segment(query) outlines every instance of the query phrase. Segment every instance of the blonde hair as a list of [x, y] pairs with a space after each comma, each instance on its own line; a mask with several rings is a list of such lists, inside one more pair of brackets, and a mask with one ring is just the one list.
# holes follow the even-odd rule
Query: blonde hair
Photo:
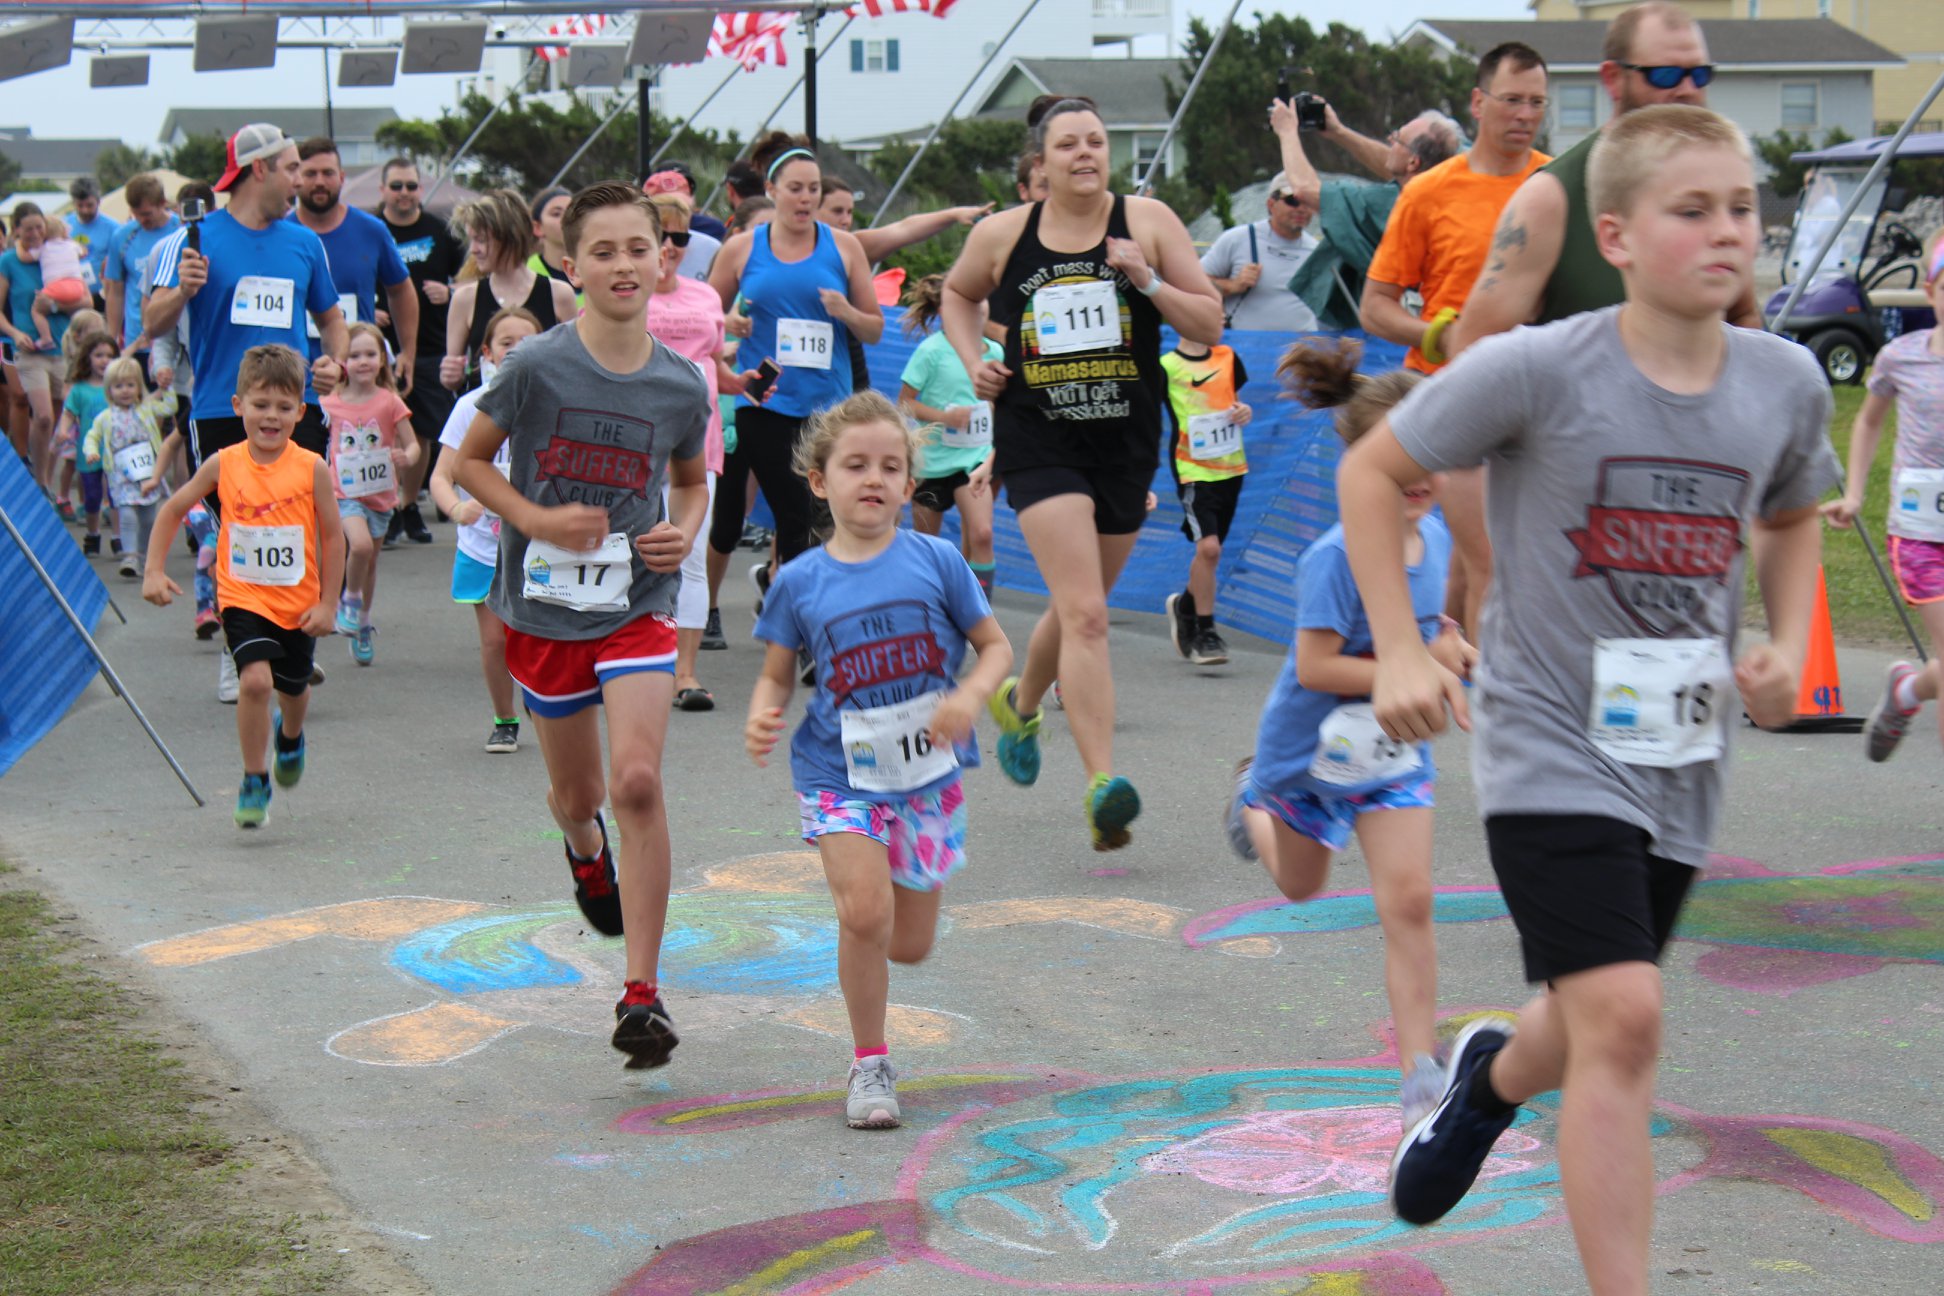
[[1640, 108], [1620, 116], [1605, 125], [1588, 161], [1587, 190], [1593, 215], [1624, 215], [1675, 153], [1687, 148], [1724, 148], [1732, 151], [1753, 170], [1753, 154], [1746, 136], [1733, 122], [1707, 109], [1688, 105], [1668, 104]]
[[661, 192], [649, 196], [649, 203], [654, 209], [662, 230], [666, 232], [672, 219], [679, 222], [683, 230], [690, 228], [692, 206], [689, 200], [681, 194]]
[[1340, 338], [1331, 347], [1318, 338], [1292, 344], [1278, 362], [1277, 371], [1290, 395], [1312, 410], [1335, 409], [1335, 429], [1346, 444], [1353, 444], [1411, 392], [1424, 375], [1408, 370], [1395, 370], [1374, 377], [1357, 372], [1364, 348], [1356, 339]]
[[131, 355], [123, 355], [111, 362], [104, 374], [104, 388], [111, 389], [119, 382], [133, 380], [138, 393], [137, 403], [147, 399], [149, 393], [140, 362]]
[[890, 400], [874, 390], [864, 389], [814, 415], [795, 447], [792, 466], [797, 475], [807, 478], [812, 470], [822, 474], [841, 435], [854, 427], [881, 423], [897, 429], [902, 436], [908, 465], [914, 465], [919, 449], [916, 433], [904, 416]]
[[[72, 313], [68, 318], [68, 327], [61, 344], [63, 358], [72, 364], [76, 357], [80, 339], [96, 333], [108, 334], [109, 330], [102, 314], [90, 308], [83, 308]], [[109, 333], [108, 339], [113, 345], [113, 336]]]
[[377, 382], [378, 386], [396, 393], [398, 389], [395, 375], [392, 368], [384, 334], [375, 323], [360, 321], [349, 325], [347, 332], [347, 357], [350, 342], [360, 337], [370, 337], [376, 343], [381, 361]]
[[944, 274], [930, 274], [909, 284], [904, 295], [905, 313], [904, 330], [913, 337], [928, 334], [940, 316], [945, 279]]
[[[469, 239], [476, 232], [491, 240], [496, 255], [509, 264], [524, 264], [533, 254], [538, 245], [525, 199], [510, 189], [495, 189], [460, 205], [451, 218], [452, 229], [462, 238]], [[493, 266], [475, 266], [470, 257], [467, 263], [475, 269], [476, 277], [485, 277], [493, 271]]]

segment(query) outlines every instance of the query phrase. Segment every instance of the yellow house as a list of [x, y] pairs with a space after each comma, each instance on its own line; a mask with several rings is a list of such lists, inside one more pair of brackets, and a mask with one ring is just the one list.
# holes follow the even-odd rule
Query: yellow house
[[[1907, 61], [1902, 68], [1877, 70], [1874, 79], [1875, 133], [1888, 134], [1898, 128], [1944, 70], [1944, 0], [1681, 0], [1683, 8], [1701, 22], [1729, 19], [1829, 19], [1901, 55]], [[1529, 6], [1537, 20], [1609, 20], [1628, 7], [1631, 0], [1530, 0]], [[1927, 110], [1917, 130], [1944, 131], [1944, 96]]]

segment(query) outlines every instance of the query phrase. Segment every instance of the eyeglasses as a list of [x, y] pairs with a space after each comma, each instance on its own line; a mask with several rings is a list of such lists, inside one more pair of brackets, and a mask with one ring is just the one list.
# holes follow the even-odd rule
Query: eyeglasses
[[1301, 198], [1293, 193], [1272, 194], [1273, 199], [1292, 209], [1300, 209], [1303, 205]]
[[1715, 65], [1706, 64], [1689, 67], [1670, 65], [1643, 66], [1630, 63], [1620, 63], [1623, 69], [1640, 73], [1650, 86], [1660, 90], [1671, 90], [1679, 86], [1684, 79], [1691, 79], [1697, 89], [1706, 87], [1715, 76]]
[[1495, 100], [1514, 110], [1530, 108], [1535, 111], [1544, 112], [1550, 101], [1547, 96], [1500, 95], [1481, 88], [1478, 92], [1489, 98]]
[[388, 183], [386, 187], [393, 192], [409, 191], [414, 192], [420, 190], [420, 183], [416, 181], [396, 181]]
[[685, 248], [689, 246], [691, 236], [690, 231], [682, 230], [669, 230], [664, 232], [664, 241], [678, 248]]

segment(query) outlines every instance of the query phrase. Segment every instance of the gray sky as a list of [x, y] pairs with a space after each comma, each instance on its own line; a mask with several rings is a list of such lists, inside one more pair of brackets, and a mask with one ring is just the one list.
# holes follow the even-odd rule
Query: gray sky
[[[187, 51], [152, 53], [149, 85], [139, 89], [92, 91], [88, 84], [88, 57], [79, 49], [68, 68], [0, 83], [0, 126], [28, 126], [41, 137], [120, 137], [137, 146], [153, 146], [164, 110], [170, 107], [275, 106], [320, 106], [324, 73], [320, 51], [282, 50], [274, 70], [195, 75]], [[1237, 21], [1247, 23], [1255, 12], [1296, 12], [1321, 29], [1334, 21], [1361, 28], [1374, 40], [1384, 40], [1420, 17], [1523, 18], [1530, 13], [1525, 0], [1273, 0], [1245, 0]], [[336, 106], [391, 106], [406, 117], [432, 117], [455, 101], [454, 81], [448, 78], [401, 77], [395, 87], [360, 91], [333, 89]], [[1184, 35], [1190, 14], [1214, 26], [1226, 14], [1230, 0], [1175, 0], [1177, 24]], [[1161, 54], [1158, 47], [1139, 49], [1140, 54]], [[590, 12], [598, 8], [600, 0], [588, 0]], [[969, 6], [993, 0], [962, 0]]]

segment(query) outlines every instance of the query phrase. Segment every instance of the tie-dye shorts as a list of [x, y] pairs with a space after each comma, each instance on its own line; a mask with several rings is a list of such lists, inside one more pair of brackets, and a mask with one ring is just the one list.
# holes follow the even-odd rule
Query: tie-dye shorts
[[806, 843], [830, 833], [856, 833], [886, 846], [892, 882], [909, 890], [937, 891], [963, 866], [966, 828], [965, 800], [961, 780], [955, 779], [942, 788], [881, 803], [854, 799], [827, 791], [810, 794], [798, 793], [801, 833]]

